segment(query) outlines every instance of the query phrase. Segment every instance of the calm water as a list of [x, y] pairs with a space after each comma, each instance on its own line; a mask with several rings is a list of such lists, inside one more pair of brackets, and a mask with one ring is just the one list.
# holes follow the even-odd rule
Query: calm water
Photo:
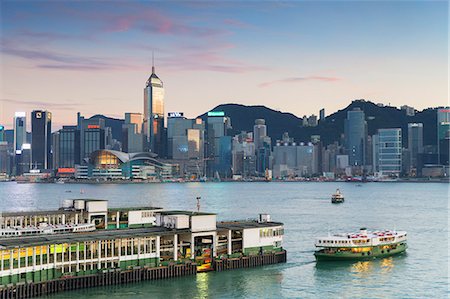
[[[449, 230], [448, 184], [370, 183], [359, 186], [349, 183], [213, 183], [109, 185], [32, 184], [0, 183], [0, 210], [27, 210], [57, 208], [63, 199], [80, 197], [109, 199], [111, 206], [148, 205], [174, 209], [196, 209], [196, 196], [201, 196], [201, 210], [217, 212], [219, 220], [255, 218], [259, 212], [271, 213], [273, 220], [285, 222], [284, 246], [288, 252], [288, 263], [253, 269], [203, 274], [197, 276], [105, 288], [99, 288], [58, 294], [48, 298], [156, 298], [160, 297], [173, 298], [338, 298], [448, 298]], [[313, 256], [314, 246], [314, 237], [332, 232], [344, 232], [356, 230], [364, 226], [373, 229], [395, 229], [408, 231], [409, 247], [407, 255], [367, 262], [324, 263], [316, 264]], [[329, 197], [339, 187], [345, 195], [347, 201], [341, 205], [331, 205]], [[84, 194], [80, 196], [80, 189], [84, 189]]]

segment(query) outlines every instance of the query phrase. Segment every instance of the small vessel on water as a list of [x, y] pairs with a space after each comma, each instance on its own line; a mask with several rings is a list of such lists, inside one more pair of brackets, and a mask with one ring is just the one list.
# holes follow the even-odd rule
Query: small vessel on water
[[332, 194], [331, 202], [334, 203], [343, 203], [344, 201], [344, 195], [340, 192], [340, 188], [339, 190], [338, 188], [334, 194]]
[[389, 230], [368, 232], [365, 228], [361, 228], [359, 233], [336, 234], [325, 237], [321, 237], [316, 239], [315, 245], [318, 249], [314, 254], [317, 260], [361, 260], [379, 258], [385, 257], [402, 253], [407, 249], [407, 233], [404, 231], [393, 231]]

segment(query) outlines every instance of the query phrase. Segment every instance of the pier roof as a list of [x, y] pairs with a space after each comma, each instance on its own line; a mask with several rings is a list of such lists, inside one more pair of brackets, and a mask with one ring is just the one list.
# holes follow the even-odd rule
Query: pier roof
[[0, 239], [0, 248], [5, 249], [10, 249], [20, 247], [46, 245], [68, 243], [72, 243], [96, 240], [107, 240], [121, 238], [126, 238], [142, 236], [172, 235], [176, 233], [185, 233], [191, 231], [188, 229], [169, 229], [162, 227], [152, 227], [148, 228], [121, 229], [113, 230], [99, 230], [91, 232], [75, 233], [62, 234], [44, 235], [21, 237], [15, 237]]
[[157, 212], [163, 215], [185, 215], [194, 216], [211, 215], [217, 215], [216, 213], [202, 212], [189, 211], [181, 210], [172, 210], [168, 211], [159, 211]]
[[272, 227], [279, 226], [283, 226], [284, 224], [280, 222], [261, 222], [249, 220], [245, 220], [241, 221], [230, 221], [218, 222], [217, 225], [217, 229], [226, 229], [237, 230], [241, 229], [258, 228]]

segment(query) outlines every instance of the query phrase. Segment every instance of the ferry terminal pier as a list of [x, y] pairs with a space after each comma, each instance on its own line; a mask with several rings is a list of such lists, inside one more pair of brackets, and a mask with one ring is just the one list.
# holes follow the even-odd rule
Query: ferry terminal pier
[[[0, 232], [15, 230], [24, 233], [19, 236], [0, 236], [0, 298], [17, 298], [37, 296], [59, 291], [104, 285], [125, 283], [144, 280], [158, 279], [195, 274], [201, 271], [219, 271], [278, 263], [286, 261], [286, 252], [282, 246], [284, 227], [282, 223], [271, 221], [270, 215], [263, 214], [256, 220], [217, 222], [215, 213], [184, 211], [169, 211], [153, 207], [125, 208], [109, 208], [106, 200], [75, 199], [70, 201], [66, 201], [61, 209], [52, 211], [20, 212], [3, 213], [0, 218]], [[95, 224], [95, 230], [91, 231], [56, 233], [45, 233], [40, 227], [64, 226], [68, 228], [74, 228], [87, 223]]]

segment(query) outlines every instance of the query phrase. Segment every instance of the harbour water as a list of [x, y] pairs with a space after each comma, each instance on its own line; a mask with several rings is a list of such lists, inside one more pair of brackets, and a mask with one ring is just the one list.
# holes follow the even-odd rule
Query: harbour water
[[[18, 184], [12, 183], [0, 183], [0, 211], [11, 211], [40, 210], [57, 208], [65, 198], [97, 198], [108, 199], [111, 206], [158, 206], [171, 209], [196, 209], [196, 197], [201, 196], [201, 211], [218, 212], [218, 220], [255, 218], [258, 213], [270, 213], [274, 220], [285, 222], [284, 246], [288, 253], [288, 263], [259, 268], [212, 273], [203, 273], [196, 276], [103, 288], [97, 288], [57, 294], [49, 298], [226, 298], [447, 298], [450, 294], [448, 290], [449, 240], [449, 185], [441, 183], [297, 183], [217, 183], [88, 185], [74, 184]], [[349, 232], [358, 230], [361, 226], [370, 229], [399, 229], [408, 231], [408, 249], [405, 255], [372, 261], [358, 262], [315, 263], [314, 254], [314, 237], [335, 232]], [[345, 204], [336, 205], [330, 204], [330, 196], [338, 188], [345, 194]]]

